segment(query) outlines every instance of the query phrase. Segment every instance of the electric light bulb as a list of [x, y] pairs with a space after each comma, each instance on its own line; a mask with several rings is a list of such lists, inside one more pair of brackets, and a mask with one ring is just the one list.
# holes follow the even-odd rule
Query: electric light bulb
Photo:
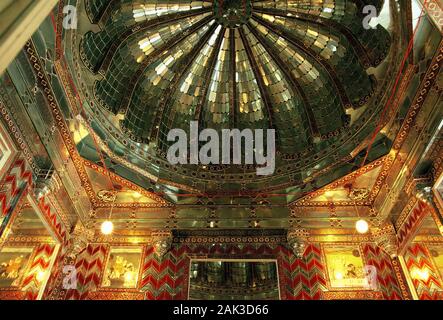
[[356, 222], [356, 229], [359, 233], [363, 234], [367, 233], [369, 229], [369, 225], [368, 225], [367, 221], [363, 220], [360, 220]]
[[114, 227], [113, 223], [110, 221], [106, 221], [102, 223], [101, 227], [101, 231], [104, 235], [108, 235], [112, 234]]

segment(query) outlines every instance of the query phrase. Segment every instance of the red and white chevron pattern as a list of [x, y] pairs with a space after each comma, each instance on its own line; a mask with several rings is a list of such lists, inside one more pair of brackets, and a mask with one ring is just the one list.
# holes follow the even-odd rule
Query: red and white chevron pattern
[[415, 288], [417, 292], [418, 296], [420, 300], [441, 300], [443, 297], [442, 290], [443, 292], [443, 285], [438, 275], [438, 270], [435, 270], [434, 266], [431, 259], [429, 252], [425, 246], [421, 244], [415, 243], [408, 247], [404, 257], [405, 259], [406, 265], [410, 273], [416, 268], [420, 270], [428, 269], [429, 274], [429, 278], [426, 280], [412, 279]]
[[365, 257], [367, 264], [375, 267], [377, 271], [377, 277], [378, 285], [382, 293], [385, 300], [401, 300], [403, 299], [401, 291], [391, 262], [391, 258], [382, 250], [374, 244], [364, 244], [363, 247], [363, 253]]
[[41, 211], [42, 212], [45, 219], [51, 228], [56, 234], [59, 240], [59, 241], [64, 242], [67, 236], [66, 230], [64, 225], [58, 215], [56, 211], [52, 209], [51, 205], [46, 203], [45, 199], [46, 198], [42, 197], [39, 202], [38, 204]]
[[18, 201], [24, 194], [28, 187], [32, 182], [32, 173], [25, 159], [17, 158], [11, 165], [0, 184], [0, 216], [6, 219], [1, 227], [0, 225], [0, 238], [5, 228], [5, 225], [8, 221]]
[[88, 293], [91, 291], [95, 291], [99, 286], [102, 273], [104, 270], [104, 265], [107, 253], [107, 246], [100, 244], [92, 244], [87, 246], [86, 250], [77, 258], [75, 265], [77, 272], [77, 290], [71, 289], [67, 291], [65, 299], [70, 300], [83, 300], [87, 299]]
[[401, 253], [412, 240], [415, 235], [415, 233], [418, 228], [426, 215], [430, 213], [429, 209], [427, 204], [420, 200], [419, 200], [411, 211], [406, 219], [400, 227], [397, 232], [397, 236], [399, 244], [399, 249]]
[[[38, 204], [44, 218], [50, 227], [56, 235], [58, 239], [62, 245], [59, 251], [58, 255], [56, 259], [46, 286], [45, 292], [42, 299], [53, 298], [53, 294], [56, 290], [60, 288], [64, 277], [62, 273], [63, 267], [67, 264], [66, 257], [66, 250], [69, 246], [68, 234], [65, 226], [61, 221], [60, 217], [50, 204], [47, 203], [44, 197], [40, 199]], [[57, 298], [61, 298], [59, 295]]]
[[286, 274], [285, 278], [287, 279], [285, 291], [288, 292], [285, 299], [292, 300], [318, 300], [323, 298], [323, 293], [326, 289], [325, 270], [325, 266], [321, 258], [321, 247], [316, 244], [311, 244], [306, 249], [302, 259], [297, 259], [291, 251], [286, 249], [281, 252], [283, 252], [281, 266]]
[[306, 250], [304, 260], [296, 259], [292, 252], [284, 246], [276, 245], [259, 244], [255, 245], [247, 244], [243, 245], [210, 246], [206, 245], [183, 245], [175, 246], [162, 260], [156, 256], [152, 247], [147, 247], [143, 269], [141, 287], [146, 293], [146, 298], [151, 300], [168, 299], [182, 300], [187, 298], [189, 270], [189, 255], [205, 255], [229, 257], [265, 256], [270, 257], [276, 257], [279, 267], [279, 273], [282, 299], [304, 299], [309, 300], [322, 298], [322, 293], [326, 285], [324, 273], [325, 268], [321, 260], [321, 248], [317, 245], [310, 245]]
[[[189, 269], [190, 256], [205, 256], [229, 258], [264, 257], [277, 259], [280, 280], [281, 298], [285, 300], [295, 299], [303, 300], [326, 299], [324, 293], [327, 289], [326, 278], [326, 267], [322, 259], [322, 250], [319, 244], [308, 244], [303, 259], [297, 259], [290, 249], [284, 246], [275, 244], [228, 244], [224, 245], [194, 244], [175, 244], [171, 250], [161, 259], [156, 255], [152, 246], [145, 247], [140, 284], [140, 291], [145, 293], [145, 299], [154, 300], [187, 300], [188, 291]], [[100, 285], [101, 278], [105, 268], [104, 264], [107, 254], [108, 247], [103, 244], [90, 245], [78, 258], [76, 264], [78, 280], [78, 290], [68, 290], [64, 298], [69, 299], [86, 299], [101, 296], [93, 294]], [[373, 265], [377, 268], [379, 286], [384, 299], [403, 299], [402, 294], [389, 256], [374, 244], [363, 244], [363, 253], [368, 264]]]
[[42, 285], [38, 277], [40, 273], [45, 274], [50, 271], [49, 269], [52, 256], [54, 252], [55, 248], [55, 244], [41, 244], [35, 248], [31, 263], [29, 269], [28, 269], [23, 281], [22, 290], [26, 292], [25, 298], [28, 300], [36, 300], [38, 296], [39, 291]]
[[62, 285], [64, 277], [63, 270], [64, 266], [70, 264], [70, 262], [66, 254], [70, 244], [69, 240], [65, 238], [62, 243], [63, 243], [58, 251], [58, 255], [56, 259], [52, 268], [51, 273], [46, 286], [45, 291], [42, 298], [45, 299], [57, 300], [58, 299], [64, 299], [65, 295], [65, 291], [62, 289]]

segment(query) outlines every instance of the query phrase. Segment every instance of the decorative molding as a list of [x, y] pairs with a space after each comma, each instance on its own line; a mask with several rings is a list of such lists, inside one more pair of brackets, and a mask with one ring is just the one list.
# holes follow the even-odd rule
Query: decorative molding
[[435, 25], [439, 30], [442, 35], [443, 33], [443, 9], [441, 3], [441, 1], [435, 0], [421, 0], [421, 1], [425, 8], [430, 18], [434, 23]]
[[418, 200], [414, 207], [410, 212], [407, 218], [401, 226], [397, 230], [397, 235], [399, 247], [399, 253], [403, 253], [407, 246], [413, 239], [421, 224], [426, 215], [429, 214], [429, 206], [425, 202]]
[[[387, 160], [388, 156], [385, 156], [371, 163], [366, 165], [359, 169], [339, 179], [316, 191], [310, 193], [304, 197], [296, 201], [289, 205], [291, 207], [321, 206], [330, 206], [332, 202], [328, 202], [310, 201], [313, 199], [324, 194], [326, 191], [330, 191], [335, 189], [346, 184], [354, 181], [359, 177], [381, 166], [384, 166]], [[368, 206], [372, 204], [374, 199], [372, 195], [379, 191], [377, 189], [373, 189], [380, 185], [376, 182], [372, 191], [370, 192], [369, 197], [363, 200], [358, 200], [340, 201], [334, 202], [334, 205], [339, 206], [348, 206], [363, 205]]]
[[408, 282], [405, 275], [398, 257], [391, 259], [391, 264], [401, 291], [404, 300], [411, 300], [414, 298], [413, 297], [408, 286]]
[[381, 292], [377, 291], [325, 291], [323, 294], [325, 300], [384, 300], [383, 295]]
[[145, 293], [141, 292], [125, 292], [105, 291], [101, 290], [99, 291], [89, 292], [86, 298], [86, 300], [144, 300], [145, 298]]
[[374, 199], [381, 195], [385, 195], [384, 193], [380, 193], [381, 187], [385, 182], [389, 172], [392, 173], [392, 167], [399, 154], [399, 152], [410, 132], [424, 104], [429, 93], [435, 84], [443, 61], [443, 41], [441, 41], [434, 57], [422, 79], [419, 87], [412, 103], [402, 123], [401, 127], [394, 140], [391, 152], [386, 157], [386, 161], [383, 167], [382, 171], [377, 179], [376, 185], [378, 186], [376, 194], [373, 195]]

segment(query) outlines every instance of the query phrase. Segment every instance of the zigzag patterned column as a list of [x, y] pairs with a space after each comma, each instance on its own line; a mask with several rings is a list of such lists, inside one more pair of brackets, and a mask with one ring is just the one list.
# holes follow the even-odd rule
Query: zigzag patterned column
[[107, 246], [102, 244], [89, 244], [85, 250], [77, 259], [75, 265], [77, 272], [77, 289], [71, 289], [67, 290], [65, 299], [70, 300], [87, 300], [89, 292], [94, 291], [99, 287], [102, 273], [104, 270], [104, 265], [107, 253]]
[[323, 299], [323, 293], [326, 289], [326, 282], [325, 275], [326, 267], [322, 261], [321, 254], [321, 247], [316, 244], [311, 244], [307, 249], [304, 254], [306, 263], [306, 267], [309, 272], [310, 299], [313, 300]]
[[43, 196], [39, 201], [38, 205], [46, 221], [57, 236], [58, 240], [62, 242], [67, 238], [66, 230], [58, 215], [57, 214], [46, 201], [46, 200]]
[[421, 271], [427, 269], [429, 276], [427, 280], [416, 279], [412, 278], [412, 281], [420, 300], [441, 300], [443, 297], [442, 290], [443, 292], [443, 285], [437, 275], [438, 271], [434, 269], [429, 252], [425, 246], [420, 244], [412, 244], [407, 250], [404, 257], [406, 264], [410, 274], [414, 274], [414, 269]]
[[403, 253], [407, 247], [411, 242], [415, 236], [416, 233], [423, 220], [427, 214], [431, 214], [429, 205], [419, 199], [409, 214], [403, 222], [399, 227], [397, 231], [397, 235], [399, 246], [399, 252]]
[[75, 261], [73, 261], [66, 256], [67, 251], [70, 243], [66, 229], [56, 213], [48, 203], [46, 203], [46, 199], [42, 197], [39, 202], [39, 207], [45, 219], [59, 239], [61, 246], [51, 271], [51, 274], [49, 278], [43, 295], [43, 299], [57, 300], [58, 299], [64, 299], [66, 295], [66, 291], [62, 287], [63, 280], [65, 276], [63, 273], [64, 266], [69, 265], [74, 265]]
[[0, 184], [0, 217], [2, 218], [0, 228], [0, 241], [3, 242], [7, 235], [5, 231], [8, 226], [17, 204], [21, 198], [25, 195], [28, 188], [32, 182], [32, 173], [26, 161], [18, 157], [11, 165], [7, 173]]
[[402, 292], [400, 288], [391, 262], [391, 258], [382, 250], [374, 244], [365, 244], [363, 247], [363, 253], [365, 256], [367, 264], [375, 266], [377, 270], [377, 277], [378, 283], [384, 299], [389, 300], [403, 300]]
[[40, 244], [34, 251], [32, 262], [28, 271], [24, 278], [22, 290], [26, 292], [25, 297], [26, 300], [35, 300], [37, 299], [44, 279], [40, 279], [40, 276], [45, 274], [50, 271], [49, 269], [50, 267], [52, 256], [55, 250], [55, 244]]
[[286, 286], [286, 290], [290, 292], [285, 299], [294, 300], [318, 300], [323, 298], [323, 291], [326, 290], [325, 267], [321, 258], [321, 249], [319, 245], [315, 244], [311, 244], [307, 246], [302, 259], [297, 259], [295, 255], [290, 251], [282, 255], [284, 271], [288, 280]]
[[146, 291], [146, 299], [153, 300], [164, 300], [185, 299], [186, 297], [178, 294], [181, 290], [184, 281], [188, 281], [182, 276], [189, 267], [187, 266], [184, 258], [185, 254], [184, 250], [177, 250], [174, 248], [162, 258], [157, 256], [155, 253], [154, 247], [150, 246], [146, 250], [145, 260], [144, 260], [141, 285], [142, 291]]
[[69, 265], [73, 265], [75, 261], [71, 261], [66, 255], [69, 245], [69, 241], [65, 240], [61, 246], [57, 257], [52, 268], [42, 299], [49, 300], [61, 300], [65, 299], [66, 292], [63, 288], [63, 280], [65, 276], [63, 273], [64, 266]]

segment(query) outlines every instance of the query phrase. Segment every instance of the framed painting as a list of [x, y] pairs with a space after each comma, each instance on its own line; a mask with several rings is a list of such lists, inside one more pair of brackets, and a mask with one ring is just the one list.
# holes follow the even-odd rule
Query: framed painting
[[133, 289], [137, 288], [139, 277], [142, 253], [142, 249], [139, 247], [111, 247], [108, 256], [102, 281], [102, 288], [123, 289]]
[[9, 247], [5, 247], [0, 250], [0, 288], [20, 287], [30, 258], [33, 250], [32, 248]]
[[324, 253], [325, 261], [327, 266], [328, 284], [331, 290], [368, 290], [372, 288], [371, 279], [376, 279], [375, 274], [371, 278], [370, 274], [371, 272], [375, 273], [376, 271], [366, 265], [358, 246], [341, 245], [343, 246], [324, 246]]

